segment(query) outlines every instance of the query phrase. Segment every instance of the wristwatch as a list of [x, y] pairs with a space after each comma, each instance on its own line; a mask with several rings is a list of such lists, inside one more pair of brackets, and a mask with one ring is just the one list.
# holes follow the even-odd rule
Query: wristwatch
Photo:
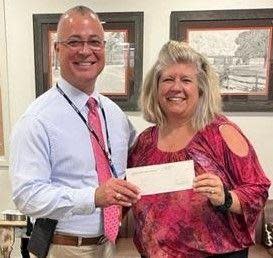
[[231, 194], [227, 188], [228, 187], [224, 186], [224, 190], [225, 200], [224, 204], [218, 206], [214, 206], [214, 208], [215, 210], [220, 212], [225, 213], [228, 211], [231, 206], [233, 202], [233, 200]]

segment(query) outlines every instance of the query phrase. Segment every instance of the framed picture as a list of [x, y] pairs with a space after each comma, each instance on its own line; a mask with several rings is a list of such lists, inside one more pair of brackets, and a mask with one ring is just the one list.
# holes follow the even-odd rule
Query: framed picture
[[194, 11], [172, 12], [170, 19], [170, 38], [176, 40], [182, 40], [188, 42], [192, 47], [206, 56], [219, 74], [220, 87], [223, 103], [223, 107], [224, 111], [273, 111], [273, 46], [272, 42], [273, 16], [273, 9], [252, 9], [250, 10], [227, 10], [205, 11]]
[[[104, 70], [99, 76], [96, 82], [96, 89], [101, 93], [109, 97], [119, 105], [124, 111], [134, 111], [138, 109], [137, 102], [139, 92], [139, 88], [142, 81], [142, 66], [143, 44], [143, 12], [119, 12], [115, 13], [97, 13], [105, 30], [106, 48], [106, 64]], [[57, 30], [57, 24], [61, 14], [33, 14], [34, 38], [35, 69], [36, 89], [36, 96], [38, 96], [54, 85], [60, 76], [60, 67], [54, 49], [54, 43], [57, 37], [56, 28]]]

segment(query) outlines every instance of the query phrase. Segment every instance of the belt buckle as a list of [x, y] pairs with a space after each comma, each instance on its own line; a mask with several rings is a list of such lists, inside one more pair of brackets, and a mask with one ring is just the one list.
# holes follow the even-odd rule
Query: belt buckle
[[99, 239], [97, 243], [97, 245], [101, 245], [107, 242], [108, 241], [106, 237], [103, 235], [99, 238]]

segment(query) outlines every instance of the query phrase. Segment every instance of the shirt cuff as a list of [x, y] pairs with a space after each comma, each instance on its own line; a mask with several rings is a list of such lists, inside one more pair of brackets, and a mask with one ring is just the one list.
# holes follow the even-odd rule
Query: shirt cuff
[[95, 196], [95, 192], [96, 188], [90, 187], [86, 188], [80, 189], [75, 189], [73, 194], [74, 204], [73, 214], [76, 215], [87, 215], [93, 213], [95, 210], [95, 200], [94, 202]]

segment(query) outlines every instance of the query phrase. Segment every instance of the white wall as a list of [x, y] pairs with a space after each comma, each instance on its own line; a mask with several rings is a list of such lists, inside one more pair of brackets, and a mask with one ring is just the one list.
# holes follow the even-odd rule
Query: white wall
[[[33, 50], [33, 34], [32, 13], [60, 13], [73, 6], [81, 4], [88, 6], [98, 12], [137, 11], [144, 11], [144, 32], [143, 67], [144, 75], [149, 68], [153, 63], [158, 52], [161, 47], [169, 38], [169, 23], [171, 11], [202, 10], [231, 9], [260, 8], [273, 8], [273, 0], [208, 0], [198, 1], [174, 0], [170, 1], [160, 0], [141, 0], [137, 1], [129, 0], [117, 0], [113, 1], [109, 0], [65, 0], [59, 1], [45, 0], [41, 1], [33, 0], [0, 0], [0, 11], [5, 11], [5, 17], [7, 45], [7, 73], [10, 105], [9, 103], [10, 125], [12, 127], [18, 118], [32, 101], [35, 97], [34, 55]], [[238, 123], [255, 146], [261, 162], [268, 176], [273, 180], [273, 159], [272, 157], [273, 135], [271, 131], [273, 127], [273, 113], [261, 113], [257, 114], [249, 113], [235, 114], [227, 114], [233, 120]], [[11, 202], [8, 196], [10, 190], [7, 177], [7, 169], [0, 171], [0, 189], [7, 189], [4, 203], [0, 201], [0, 210], [11, 205]], [[139, 131], [145, 128], [147, 124], [141, 117], [140, 113], [129, 113], [129, 116]], [[271, 191], [271, 199], [273, 196], [273, 191]]]
[[9, 100], [8, 91], [9, 91], [8, 87], [7, 66], [7, 55], [6, 48], [7, 50], [6, 41], [5, 19], [4, 12], [4, 6], [3, 1], [5, 0], [0, 0], [0, 83], [1, 91], [2, 99], [1, 97], [2, 103], [2, 118], [5, 123], [3, 123], [4, 142], [4, 156], [0, 156], [0, 166], [7, 166], [8, 148], [8, 144], [5, 144], [6, 143], [8, 142], [8, 138], [10, 129], [9, 124]]

